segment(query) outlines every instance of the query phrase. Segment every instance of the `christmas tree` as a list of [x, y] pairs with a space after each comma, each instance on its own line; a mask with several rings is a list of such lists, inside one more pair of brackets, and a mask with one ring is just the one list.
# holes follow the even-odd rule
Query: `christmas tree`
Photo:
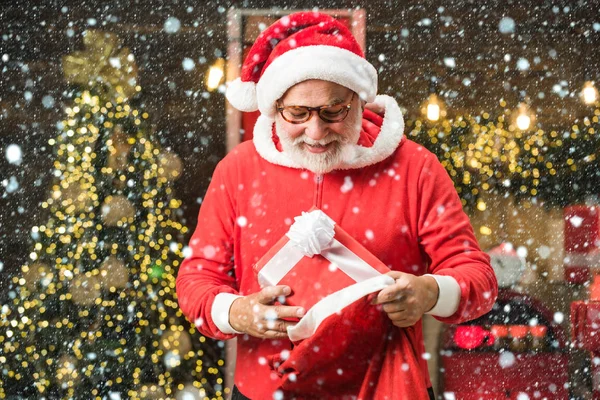
[[223, 386], [221, 371], [223, 354], [222, 347], [200, 336], [179, 311], [175, 291], [175, 274], [184, 252], [183, 243], [187, 228], [177, 220], [181, 202], [174, 197], [171, 184], [181, 173], [181, 162], [175, 154], [156, 147], [146, 114], [132, 105], [132, 97], [139, 91], [134, 60], [128, 49], [120, 47], [116, 36], [98, 31], [87, 31], [84, 35], [85, 51], [76, 52], [64, 58], [63, 67], [68, 80], [82, 89], [74, 91], [74, 100], [59, 128], [59, 136], [49, 142], [55, 148], [54, 181], [49, 198], [42, 205], [51, 215], [45, 223], [32, 229], [34, 244], [29, 263], [23, 266], [20, 274], [12, 278], [9, 303], [2, 306], [0, 326], [0, 398], [147, 399], [171, 398], [184, 399], [222, 398]]

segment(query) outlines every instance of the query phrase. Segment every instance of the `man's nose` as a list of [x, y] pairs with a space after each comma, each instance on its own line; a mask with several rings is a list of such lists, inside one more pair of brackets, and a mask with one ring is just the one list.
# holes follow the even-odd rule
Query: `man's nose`
[[328, 124], [321, 119], [318, 115], [313, 115], [313, 117], [305, 123], [305, 134], [310, 138], [316, 141], [320, 140], [327, 136], [328, 132]]

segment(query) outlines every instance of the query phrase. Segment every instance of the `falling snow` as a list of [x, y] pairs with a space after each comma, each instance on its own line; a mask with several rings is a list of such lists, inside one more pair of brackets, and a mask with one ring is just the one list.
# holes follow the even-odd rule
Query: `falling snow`
[[[257, 228], [257, 222], [273, 218], [275, 201], [290, 201], [284, 184], [278, 194], [261, 194], [261, 185], [275, 177], [262, 174], [254, 186], [245, 183], [238, 190], [257, 194], [242, 214], [223, 222], [222, 229], [238, 232], [247, 241], [231, 255], [226, 243], [188, 244], [187, 240], [202, 226], [197, 212], [204, 202], [214, 169], [235, 141], [257, 133], [253, 126], [232, 119], [235, 114], [225, 98], [228, 82], [242, 61], [228, 53], [240, 43], [246, 45], [269, 26], [272, 15], [241, 16], [241, 26], [231, 26], [236, 14], [231, 10], [314, 9], [312, 2], [238, 1], [175, 2], [167, 6], [156, 0], [131, 6], [122, 1], [100, 6], [70, 0], [53, 8], [7, 2], [2, 15], [0, 109], [0, 164], [0, 295], [2, 315], [17, 315], [11, 304], [29, 300], [23, 293], [51, 292], [78, 285], [91, 297], [97, 285], [110, 298], [153, 287], [115, 310], [108, 297], [81, 308], [94, 309], [101, 321], [85, 320], [88, 326], [116, 324], [112, 316], [120, 315], [127, 324], [163, 334], [170, 327], [141, 323], [151, 308], [177, 310], [177, 304], [161, 300], [182, 264], [155, 262], [176, 255], [200, 260], [192, 271], [212, 271], [214, 258], [235, 287], [239, 256], [256, 247], [262, 256], [275, 243], [269, 233]], [[405, 121], [384, 128], [403, 133], [403, 140], [414, 140], [441, 160], [456, 186], [480, 246], [488, 253], [505, 243], [504, 252], [491, 258], [497, 276], [512, 279], [500, 292], [513, 300], [497, 301], [489, 315], [457, 325], [474, 328], [467, 337], [480, 345], [472, 350], [459, 347], [452, 325], [443, 324], [439, 333], [425, 320], [426, 351], [420, 355], [439, 378], [435, 392], [444, 399], [461, 399], [460, 392], [439, 391], [446, 376], [463, 373], [463, 381], [475, 385], [487, 364], [518, 377], [524, 359], [545, 352], [558, 364], [569, 360], [568, 380], [558, 373], [542, 371], [530, 386], [507, 391], [513, 399], [563, 398], [557, 393], [572, 393], [576, 399], [589, 395], [600, 360], [571, 340], [571, 304], [600, 294], [595, 277], [578, 282], [581, 264], [596, 263], [600, 249], [599, 221], [598, 106], [583, 103], [585, 82], [599, 83], [600, 22], [591, 2], [539, 2], [523, 7], [512, 3], [451, 1], [408, 3], [373, 0], [353, 3], [366, 12], [365, 55], [378, 71], [378, 93], [396, 98]], [[181, 163], [143, 167], [146, 174], [177, 168], [182, 176], [167, 187], [177, 201], [150, 198], [155, 185], [129, 170], [143, 163], [136, 123], [122, 127], [126, 138], [119, 137], [107, 115], [74, 111], [80, 87], [94, 88], [111, 83], [112, 76], [68, 75], [62, 68], [66, 56], [80, 56], [93, 29], [116, 34], [125, 53], [98, 54], [86, 72], [105, 64], [104, 72], [131, 67], [124, 82], [139, 91], [131, 95], [130, 104], [149, 114], [143, 131], [158, 147], [171, 149]], [[307, 189], [301, 204], [307, 209], [317, 202], [331, 214], [348, 211], [339, 223], [371, 250], [417, 238], [430, 247], [439, 245], [421, 237], [430, 227], [404, 217], [408, 204], [400, 204], [396, 193], [382, 193], [382, 199], [364, 198], [363, 185], [377, 189], [389, 181], [413, 193], [428, 180], [406, 181], [397, 165], [388, 165], [384, 174], [357, 176], [345, 170], [323, 180], [327, 190], [321, 199]], [[90, 328], [62, 341], [72, 354], [78, 343], [96, 340], [103, 345], [80, 350], [75, 359], [53, 360], [55, 366], [62, 361], [66, 373], [87, 374], [75, 366], [83, 360], [99, 375], [112, 373], [102, 360], [129, 356], [135, 350], [130, 333], [100, 342]], [[63, 312], [49, 323], [74, 322], [78, 311], [50, 307], [43, 313], [22, 314], [0, 337], [19, 339], [18, 325]], [[106, 221], [138, 201], [161, 209], [154, 219], [139, 221], [144, 212], [136, 212], [107, 229], [121, 234], [113, 240], [99, 238]], [[429, 95], [436, 94], [450, 119], [465, 114], [457, 125], [442, 118], [439, 130], [422, 113]], [[172, 348], [161, 348], [155, 366], [173, 372], [187, 357]], [[81, 155], [88, 154], [97, 174], [80, 186], [72, 173]], [[171, 396], [179, 400], [194, 400], [214, 395], [183, 382]], [[471, 372], [459, 371], [452, 357], [477, 354], [487, 362]], [[161, 230], [172, 215], [187, 228], [185, 240], [163, 234]], [[208, 70], [225, 59], [224, 75], [214, 90], [206, 87]], [[521, 132], [514, 124], [521, 104], [533, 115], [530, 128]], [[129, 398], [126, 391], [98, 384], [102, 399], [117, 400]], [[140, 257], [123, 265], [103, 260], [129, 248]], [[272, 230], [282, 233], [295, 221], [291, 212], [272, 222]], [[117, 277], [119, 270], [126, 283], [107, 290], [94, 278]], [[427, 217], [434, 221], [461, 210], [437, 205]], [[45, 262], [47, 239], [65, 252]], [[211, 315], [192, 321], [201, 330], [215, 330]], [[302, 187], [311, 188], [313, 173], [296, 169]], [[404, 272], [423, 273], [427, 268], [407, 258]], [[80, 127], [111, 131], [114, 135], [94, 137], [82, 133]], [[335, 377], [349, 376], [352, 364], [333, 368]], [[378, 147], [375, 130], [368, 130], [364, 145]], [[104, 203], [108, 192], [126, 201], [117, 206]], [[275, 328], [278, 315], [266, 313], [264, 326]], [[161, 337], [153, 338], [143, 359], [150, 360], [152, 345], [163, 346]], [[276, 348], [281, 360], [291, 359], [294, 350]], [[160, 247], [160, 257], [150, 260], [144, 251]], [[119, 355], [112, 346], [124, 337], [128, 342]], [[257, 355], [253, 361], [265, 369], [271, 360]], [[318, 5], [330, 9], [348, 7], [345, 2]], [[390, 226], [396, 237], [383, 236], [381, 225]], [[339, 273], [340, 265], [330, 261], [326, 272]], [[103, 256], [90, 260], [88, 244]], [[303, 375], [289, 374], [289, 383], [302, 382]], [[491, 304], [493, 295], [489, 290], [478, 295]], [[225, 342], [216, 342], [210, 351], [224, 351]], [[546, 335], [534, 350], [534, 333]], [[323, 346], [308, 349], [320, 355], [330, 350]], [[227, 174], [243, 174], [250, 162]], [[409, 200], [424, 205], [429, 199], [417, 196]], [[334, 192], [345, 200], [335, 203], [328, 197]], [[544, 306], [539, 309], [527, 303], [529, 298]], [[364, 28], [347, 21], [354, 33]], [[410, 371], [409, 364], [402, 364], [399, 373]], [[208, 363], [203, 370], [224, 368]], [[278, 390], [273, 399], [288, 398]], [[473, 250], [466, 244], [456, 252]], [[9, 373], [3, 365], [2, 380]], [[222, 383], [215, 386], [224, 396]], [[511, 160], [512, 148], [519, 155]], [[315, 281], [315, 291], [324, 286]]]
[[505, 17], [500, 20], [500, 21], [498, 25], [498, 28], [501, 34], [507, 34], [514, 33], [516, 24], [515, 25], [515, 21], [511, 18], [509, 17]]
[[169, 34], [173, 34], [179, 31], [181, 27], [181, 23], [180, 20], [175, 17], [170, 17], [165, 21], [164, 26], [164, 31]]
[[11, 164], [19, 165], [21, 164], [23, 160], [23, 156], [22, 151], [20, 146], [15, 144], [12, 144], [6, 147], [6, 157], [7, 161]]

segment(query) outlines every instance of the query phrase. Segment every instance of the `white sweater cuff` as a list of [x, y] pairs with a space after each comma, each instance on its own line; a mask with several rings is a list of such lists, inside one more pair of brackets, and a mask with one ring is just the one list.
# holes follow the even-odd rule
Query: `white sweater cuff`
[[211, 310], [211, 316], [214, 323], [223, 334], [240, 334], [243, 332], [239, 332], [232, 328], [229, 322], [229, 312], [233, 301], [242, 296], [229, 293], [221, 293], [216, 295]]
[[427, 274], [424, 276], [430, 276], [434, 278], [438, 285], [439, 291], [437, 303], [435, 305], [430, 311], [425, 313], [428, 314], [439, 317], [449, 317], [455, 313], [458, 309], [461, 297], [461, 290], [459, 284], [453, 277], [442, 275], [437, 275]]

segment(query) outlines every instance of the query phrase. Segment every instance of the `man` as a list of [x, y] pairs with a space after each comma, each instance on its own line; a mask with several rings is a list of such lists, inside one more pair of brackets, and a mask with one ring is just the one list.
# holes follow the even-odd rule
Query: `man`
[[[452, 182], [433, 154], [403, 137], [403, 119], [397, 103], [390, 97], [377, 95], [377, 74], [346, 27], [327, 15], [309, 11], [285, 16], [258, 36], [242, 68], [241, 78], [229, 85], [227, 96], [233, 106], [243, 111], [261, 110], [252, 141], [240, 144], [218, 164], [200, 211], [197, 228], [190, 242], [191, 255], [183, 262], [176, 282], [181, 309], [205, 335], [222, 340], [238, 337], [234, 399], [376, 398], [425, 399], [433, 396], [424, 353], [421, 319], [426, 312], [445, 322], [457, 323], [475, 318], [489, 311], [497, 296], [497, 284], [487, 256], [480, 250]], [[347, 306], [341, 312], [331, 313], [318, 334], [301, 342], [290, 341], [290, 330], [309, 310], [284, 304], [292, 289], [284, 284], [261, 288], [252, 266], [289, 230], [294, 218], [311, 209], [321, 210], [390, 269], [382, 289]]]

